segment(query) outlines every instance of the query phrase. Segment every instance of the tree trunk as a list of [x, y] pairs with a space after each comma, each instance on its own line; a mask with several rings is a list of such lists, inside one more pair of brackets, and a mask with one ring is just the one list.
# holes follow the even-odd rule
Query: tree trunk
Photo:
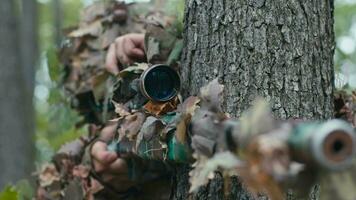
[[[331, 118], [333, 114], [333, 63], [334, 43], [332, 6], [333, 2], [329, 0], [310, 0], [306, 1], [294, 0], [250, 0], [246, 1], [236, 0], [187, 0], [185, 10], [185, 22], [184, 37], [185, 47], [182, 59], [183, 66], [181, 70], [184, 96], [197, 94], [200, 87], [217, 77], [225, 87], [223, 107], [230, 116], [237, 117], [250, 106], [251, 102], [258, 96], [265, 97], [269, 102], [276, 117], [283, 119], [291, 118], [314, 119], [322, 119]], [[224, 197], [223, 191], [224, 187], [221, 176], [217, 174], [217, 178], [190, 199], [252, 199], [236, 178], [232, 178], [233, 186], [229, 197]], [[177, 173], [177, 184], [174, 199], [187, 199], [188, 181], [188, 167], [182, 167]]]
[[[10, 0], [2, 0], [0, 8], [0, 89], [1, 93], [0, 98], [0, 182], [0, 188], [7, 184], [12, 183], [20, 179], [29, 178], [33, 169], [33, 126], [32, 97], [34, 72], [32, 63], [26, 63], [26, 70], [22, 65], [22, 61], [27, 61], [21, 57], [27, 53], [33, 56], [28, 48], [28, 53], [19, 48], [21, 43], [26, 42], [22, 39], [23, 35], [19, 33], [19, 28], [17, 21], [17, 17], [15, 13], [15, 7], [16, 1]], [[20, 46], [24, 47], [26, 43]], [[22, 31], [28, 30], [23, 28]]]
[[53, 4], [54, 20], [55, 38], [55, 40], [57, 47], [61, 47], [60, 46], [62, 39], [62, 21], [63, 17], [62, 2], [61, 0], [54, 0], [52, 4]]

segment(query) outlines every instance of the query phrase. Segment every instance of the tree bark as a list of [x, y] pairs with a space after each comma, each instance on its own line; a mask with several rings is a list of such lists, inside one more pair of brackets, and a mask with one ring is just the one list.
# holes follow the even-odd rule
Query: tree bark
[[[261, 96], [268, 100], [276, 117], [283, 119], [291, 118], [314, 119], [324, 119], [331, 118], [333, 114], [333, 62], [334, 44], [333, 21], [333, 0], [310, 0], [306, 1], [294, 0], [250, 0], [246, 1], [238, 0], [187, 0], [185, 9], [184, 50], [182, 58], [182, 68], [183, 90], [184, 96], [197, 94], [200, 87], [217, 77], [221, 83], [225, 85], [223, 108], [233, 117], [239, 117], [242, 112], [247, 109], [256, 97]], [[188, 197], [192, 199], [252, 199], [235, 177], [232, 181], [233, 185], [230, 195], [226, 197], [223, 192], [224, 187], [221, 176], [217, 174], [217, 178], [195, 195]], [[188, 199], [187, 191], [189, 187], [188, 176], [189, 167], [185, 166], [179, 169], [177, 176], [177, 184], [174, 199]], [[292, 199], [290, 195], [285, 198]]]
[[29, 178], [33, 169], [34, 154], [33, 141], [33, 124], [32, 97], [34, 72], [31, 63], [26, 63], [29, 69], [25, 69], [22, 65], [25, 59], [21, 59], [25, 53], [20, 48], [20, 42], [23, 43], [22, 36], [19, 32], [18, 19], [15, 13], [15, 5], [16, 1], [10, 0], [5, 0], [1, 2], [0, 11], [0, 87], [1, 94], [0, 97], [0, 183], [0, 188], [7, 184], [12, 183], [24, 178]]
[[55, 40], [57, 47], [61, 47], [60, 46], [62, 39], [62, 22], [63, 16], [62, 1], [60, 0], [54, 0], [52, 4], [53, 4], [54, 20], [55, 38]]

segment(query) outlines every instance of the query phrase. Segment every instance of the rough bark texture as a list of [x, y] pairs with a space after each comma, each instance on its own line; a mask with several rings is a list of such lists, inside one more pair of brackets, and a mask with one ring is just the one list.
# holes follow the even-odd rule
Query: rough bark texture
[[29, 89], [27, 80], [31, 80], [25, 78], [26, 69], [22, 68], [20, 45], [19, 41], [21, 37], [19, 33], [19, 27], [17, 21], [17, 17], [15, 14], [15, 5], [16, 1], [10, 0], [2, 0], [0, 7], [0, 82], [0, 164], [0, 188], [9, 183], [13, 183], [18, 180], [24, 178], [29, 178], [33, 169], [33, 126], [30, 122], [33, 117], [31, 110], [32, 95], [28, 95], [34, 89]]
[[[263, 96], [269, 101], [276, 116], [283, 119], [290, 118], [317, 119], [323, 119], [332, 117], [333, 113], [332, 95], [333, 91], [333, 63], [334, 43], [332, 6], [333, 2], [329, 0], [246, 0], [187, 0], [185, 12], [185, 28], [184, 32], [185, 46], [182, 60], [183, 64], [182, 71], [183, 85], [185, 96], [197, 94], [200, 87], [217, 77], [225, 85], [224, 102], [224, 109], [234, 117], [238, 117], [246, 109], [257, 96]], [[223, 185], [220, 175], [217, 179], [213, 180], [209, 185], [191, 199], [223, 199]], [[186, 199], [188, 186], [187, 175], [188, 169], [181, 169], [177, 176], [177, 189], [175, 193], [175, 199]], [[252, 199], [241, 187], [238, 179], [234, 178], [230, 196], [225, 199]], [[290, 194], [287, 198], [291, 200]]]

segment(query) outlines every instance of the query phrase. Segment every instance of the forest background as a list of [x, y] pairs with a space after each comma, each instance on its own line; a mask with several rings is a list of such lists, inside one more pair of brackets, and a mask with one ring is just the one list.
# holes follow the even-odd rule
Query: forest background
[[[79, 115], [74, 111], [70, 107], [62, 92], [59, 82], [61, 78], [61, 68], [56, 55], [56, 49], [61, 44], [62, 38], [62, 28], [71, 27], [78, 24], [80, 11], [84, 7], [91, 4], [95, 0], [37, 0], [37, 6], [39, 58], [36, 65], [34, 98], [33, 102], [36, 114], [35, 123], [36, 128], [34, 141], [36, 148], [35, 167], [39, 168], [41, 164], [50, 161], [51, 157], [61, 145], [86, 133], [87, 127], [84, 126], [78, 129], [76, 125], [81, 119]], [[349, 92], [356, 89], [356, 0], [335, 0], [335, 31], [336, 49], [334, 58], [335, 70], [335, 85], [337, 89], [344, 89]], [[28, 181], [24, 180], [17, 183], [13, 186], [9, 185], [0, 194], [0, 200], [4, 199], [9, 200], [19, 197], [32, 196], [34, 192], [30, 186]], [[184, 0], [166, 0], [168, 3], [165, 8], [176, 14], [183, 14]], [[145, 1], [147, 0], [126, 0], [127, 3]]]

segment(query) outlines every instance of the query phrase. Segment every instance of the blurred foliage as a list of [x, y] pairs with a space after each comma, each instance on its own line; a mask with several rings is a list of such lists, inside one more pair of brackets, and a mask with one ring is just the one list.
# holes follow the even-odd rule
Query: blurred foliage
[[12, 186], [8, 186], [4, 188], [2, 192], [0, 192], [0, 200], [30, 200], [32, 199], [34, 195], [34, 191], [33, 188], [27, 180], [20, 180], [16, 185]]
[[335, 66], [336, 78], [335, 83], [337, 88], [344, 88], [349, 90], [356, 88], [356, 24], [356, 0], [335, 0], [335, 36], [336, 41], [335, 62]]
[[61, 20], [61, 24], [65, 27], [75, 26], [79, 20], [79, 14], [86, 1], [70, 0], [60, 0], [61, 6], [60, 8], [54, 6], [54, 0], [38, 0], [39, 16], [39, 31], [41, 58], [39, 67], [36, 74], [35, 103], [37, 113], [36, 120], [36, 141], [37, 157], [36, 162], [37, 166], [44, 162], [49, 162], [55, 151], [59, 149], [61, 145], [80, 136], [86, 132], [82, 129], [78, 129], [74, 126], [81, 118], [70, 107], [60, 86], [59, 82], [61, 78], [61, 67], [58, 61], [55, 38], [55, 33], [61, 27], [55, 27], [55, 22], [54, 9], [60, 9], [62, 14]]
[[6, 187], [3, 191], [3, 192], [0, 193], [0, 200], [17, 200], [18, 198], [18, 193], [14, 187], [10, 186]]

